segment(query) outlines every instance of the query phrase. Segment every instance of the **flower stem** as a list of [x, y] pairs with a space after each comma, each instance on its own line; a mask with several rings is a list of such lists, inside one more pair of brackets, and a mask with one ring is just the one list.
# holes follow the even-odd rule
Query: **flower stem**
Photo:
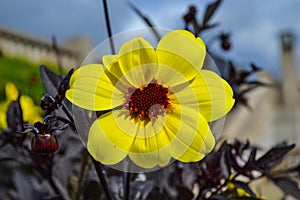
[[106, 24], [109, 40], [112, 53], [113, 54], [115, 54], [114, 43], [113, 41], [111, 27], [109, 17], [107, 2], [106, 0], [103, 0], [103, 4], [105, 17]]
[[58, 67], [60, 72], [60, 74], [64, 74], [63, 66], [62, 61], [61, 55], [58, 47], [56, 37], [53, 35], [51, 39], [52, 39], [52, 47], [55, 53], [56, 58]]
[[124, 172], [123, 176], [124, 180], [123, 179], [124, 183], [124, 200], [129, 200], [130, 198], [130, 183], [131, 173], [129, 172]]
[[106, 173], [101, 164], [102, 163], [97, 162], [94, 158], [92, 158], [94, 166], [96, 170], [96, 172], [100, 181], [106, 196], [106, 199], [111, 200], [115, 200], [115, 198], [111, 192], [111, 191], [108, 186], [107, 180], [105, 175]]
[[91, 160], [89, 158], [89, 153], [87, 151], [83, 151], [83, 159], [80, 172], [77, 188], [75, 196], [75, 199], [77, 200], [81, 199], [83, 195], [82, 194], [82, 189], [84, 186], [84, 182], [89, 171], [91, 166]]

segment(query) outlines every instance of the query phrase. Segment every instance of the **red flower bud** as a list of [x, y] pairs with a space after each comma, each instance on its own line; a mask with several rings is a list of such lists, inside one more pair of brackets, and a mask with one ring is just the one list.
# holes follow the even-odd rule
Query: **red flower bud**
[[42, 153], [47, 154], [55, 152], [58, 148], [58, 143], [55, 135], [46, 133], [47, 134], [37, 134], [32, 137], [31, 142], [31, 147], [32, 151], [38, 153]]

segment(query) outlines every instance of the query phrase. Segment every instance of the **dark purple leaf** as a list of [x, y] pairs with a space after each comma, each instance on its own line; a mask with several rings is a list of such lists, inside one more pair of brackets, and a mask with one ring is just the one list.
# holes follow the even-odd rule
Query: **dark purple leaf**
[[245, 82], [246, 79], [251, 73], [245, 70], [241, 70], [240, 72], [239, 70], [238, 81], [237, 79], [237, 84], [241, 84]]
[[237, 164], [236, 160], [236, 156], [237, 155], [233, 154], [232, 149], [233, 147], [230, 145], [229, 144], [225, 151], [225, 159], [227, 164], [229, 168], [232, 168], [239, 172], [243, 171], [242, 170], [242, 168]]
[[6, 113], [6, 119], [8, 127], [11, 131], [12, 132], [20, 132], [24, 131], [23, 124], [23, 114], [22, 109], [20, 103], [20, 95], [19, 95], [17, 100], [11, 102]]
[[58, 94], [58, 90], [60, 85], [63, 80], [63, 77], [59, 75], [58, 75], [47, 68], [46, 66], [42, 65], [40, 67], [40, 72], [43, 85], [47, 92], [48, 93], [54, 97], [55, 96]]
[[230, 200], [265, 200], [263, 199], [262, 199], [254, 197], [234, 197], [229, 199]]
[[237, 97], [241, 97], [241, 98], [247, 93], [258, 87], [258, 85], [251, 85], [253, 86], [249, 86], [248, 88], [241, 91], [237, 93], [236, 94]]
[[259, 81], [248, 81], [244, 82], [247, 83], [249, 85], [264, 86], [271, 86], [271, 84], [266, 83]]
[[193, 199], [193, 195], [194, 196], [192, 192], [193, 191], [191, 191], [187, 188], [183, 186], [177, 186], [176, 189], [178, 193], [177, 197], [175, 198], [178, 200], [189, 200]]
[[282, 145], [275, 147], [270, 150], [256, 161], [255, 166], [256, 164], [257, 169], [263, 172], [267, 172], [269, 170], [274, 167], [282, 161], [284, 156], [289, 152], [295, 147], [295, 144], [291, 144], [293, 145]]
[[251, 172], [253, 170], [257, 167], [255, 167], [255, 161], [256, 163], [255, 159], [257, 150], [256, 149], [252, 149], [251, 152], [250, 156], [249, 157], [247, 162], [243, 168], [243, 175], [244, 175], [250, 178], [253, 178], [253, 176]]
[[262, 70], [261, 69], [260, 67], [257, 67], [257, 65], [253, 63], [251, 63], [250, 66], [253, 72], [257, 72]]
[[73, 75], [74, 69], [71, 69], [65, 77], [61, 83], [58, 89], [58, 93], [55, 97], [56, 104], [59, 105], [63, 105], [63, 108], [65, 113], [71, 121], [73, 121], [71, 109], [71, 105], [70, 105], [69, 101], [64, 101], [65, 95], [66, 92], [69, 87], [69, 83], [72, 73]]
[[43, 197], [43, 200], [61, 200], [62, 199], [60, 195], [54, 195], [56, 196], [47, 197]]
[[228, 66], [228, 81], [231, 86], [235, 83], [236, 79], [236, 72], [235, 67], [232, 61], [229, 61]]
[[[49, 94], [49, 95], [45, 97], [47, 98], [48, 96], [52, 98], [49, 99], [56, 99], [52, 102], [49, 102], [53, 104], [52, 106], [50, 105], [48, 110], [47, 110], [46, 114], [49, 114], [59, 106], [57, 105], [62, 105], [63, 107], [63, 111], [59, 111], [61, 116], [67, 118], [71, 121], [73, 121], [70, 102], [66, 100], [64, 100], [64, 96], [66, 91], [68, 87], [70, 78], [73, 72], [73, 69], [71, 69], [66, 77], [64, 79], [62, 76], [58, 75], [50, 70], [45, 66], [41, 64], [40, 68], [40, 72], [42, 80], [44, 87]], [[43, 104], [42, 106], [43, 107], [47, 107]], [[42, 103], [45, 103], [45, 102], [42, 101]]]
[[210, 197], [209, 200], [226, 200], [228, 199], [220, 195], [214, 195]]
[[297, 172], [299, 176], [300, 174], [300, 162], [299, 164], [291, 168], [284, 170], [282, 171], [285, 172]]
[[203, 26], [199, 27], [200, 31], [202, 31], [217, 27], [218, 25], [219, 27], [219, 23], [214, 23], [210, 24], [206, 24]]
[[100, 196], [101, 198], [101, 193], [103, 193], [103, 191], [101, 191], [101, 187], [97, 181], [91, 181], [87, 183], [85, 187], [84, 198], [85, 199], [93, 200], [97, 200], [101, 199]]
[[205, 25], [210, 19], [218, 7], [222, 1], [223, 0], [216, 0], [215, 2], [208, 5], [207, 7], [204, 15], [202, 24]]
[[300, 190], [298, 186], [298, 183], [295, 181], [285, 177], [267, 177], [269, 178], [283, 191], [285, 195], [291, 195], [295, 197], [297, 200], [300, 196]]
[[65, 93], [69, 86], [69, 83], [72, 73], [73, 75], [74, 69], [71, 69], [65, 77], [61, 83], [58, 89], [58, 93], [57, 95], [61, 97], [57, 100], [61, 100], [60, 101], [59, 103], [60, 103], [65, 95]]

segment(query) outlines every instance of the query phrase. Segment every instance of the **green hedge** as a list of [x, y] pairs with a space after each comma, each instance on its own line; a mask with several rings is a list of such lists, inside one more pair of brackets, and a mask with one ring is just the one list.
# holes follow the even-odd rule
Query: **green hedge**
[[[35, 104], [40, 105], [40, 99], [45, 92], [40, 77], [39, 64], [35, 64], [25, 59], [12, 57], [2, 56], [0, 59], [0, 101], [3, 101], [5, 98], [5, 86], [6, 82], [11, 82], [15, 83], [17, 87], [21, 92], [22, 94], [30, 96], [34, 100]], [[46, 66], [57, 72], [57, 66], [53, 65], [48, 65]], [[43, 64], [45, 63], [40, 63]]]

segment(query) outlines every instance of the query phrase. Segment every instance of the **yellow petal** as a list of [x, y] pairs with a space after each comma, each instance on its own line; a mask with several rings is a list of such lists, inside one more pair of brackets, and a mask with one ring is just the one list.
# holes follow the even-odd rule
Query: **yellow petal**
[[207, 122], [204, 117], [201, 114], [200, 117], [198, 129], [196, 134], [195, 135], [194, 139], [187, 150], [179, 157], [177, 158], [179, 161], [186, 162], [196, 162], [200, 160], [208, 153], [212, 151], [215, 145], [215, 139], [209, 127]]
[[5, 111], [1, 111], [0, 109], [0, 130], [5, 129], [3, 128], [7, 128], [6, 114]]
[[[164, 166], [168, 164], [171, 158], [170, 147], [170, 140], [173, 137], [165, 133], [164, 125], [166, 119], [162, 116], [155, 120], [155, 122], [149, 122], [146, 126], [142, 122], [136, 123], [128, 117], [128, 111], [122, 110], [114, 110], [113, 112], [105, 114], [98, 119], [90, 130], [88, 141], [88, 148], [90, 152], [94, 152], [92, 155], [98, 160], [103, 163], [108, 162], [105, 157], [100, 151], [100, 146], [106, 146], [111, 149], [113, 147], [123, 152], [127, 152], [132, 161], [137, 165], [144, 168], [151, 168], [155, 166]], [[105, 137], [106, 138], [100, 145], [97, 137]], [[110, 164], [117, 164], [116, 163], [110, 162]], [[115, 159], [115, 161], [119, 161], [121, 160]], [[109, 144], [102, 144], [104, 142]], [[103, 152], [107, 154], [107, 151]], [[111, 157], [110, 153], [108, 153]]]
[[22, 108], [23, 114], [23, 118], [25, 122], [29, 122], [29, 123], [33, 124], [38, 121], [42, 121], [41, 115], [43, 111], [42, 110], [40, 107], [35, 106], [33, 101], [29, 96], [23, 95], [20, 98], [20, 103]]
[[138, 136], [140, 137], [136, 137], [132, 145], [131, 150], [129, 156], [134, 163], [139, 166], [145, 168], [152, 168], [156, 166], [166, 166], [170, 162], [171, 156], [171, 149], [170, 142], [174, 136], [166, 132], [167, 129], [165, 129], [166, 122], [163, 116], [159, 116], [154, 122], [150, 122], [145, 126], [140, 126]]
[[124, 115], [124, 111], [120, 110], [115, 110], [113, 111], [108, 113], [104, 115], [97, 119], [97, 122], [101, 128], [101, 132], [105, 135], [108, 140], [111, 143], [124, 151], [129, 152], [132, 146], [134, 140], [139, 128], [139, 126], [133, 122], [129, 118]]
[[199, 73], [198, 71], [194, 71], [194, 74], [187, 77], [185, 75], [173, 68], [165, 65], [161, 65], [161, 63], [158, 67], [158, 70], [156, 76], [155, 74], [155, 79], [159, 82], [157, 83], [161, 83], [166, 87], [174, 88], [172, 87], [175, 86], [183, 84], [185, 88], [193, 78]]
[[123, 103], [124, 94], [113, 85], [111, 81], [106, 74], [103, 65], [97, 64], [88, 64], [90, 65], [83, 66], [76, 70], [72, 76], [70, 80], [70, 89], [66, 93], [66, 98], [74, 104], [82, 108], [90, 110], [105, 110], [110, 109]]
[[202, 67], [206, 53], [206, 48], [204, 42], [199, 38], [195, 38], [194, 35], [187, 31], [182, 30], [173, 31], [168, 33], [162, 38], [158, 44], [156, 52], [158, 57], [158, 62], [159, 64], [168, 66], [173, 68], [177, 71], [181, 73], [185, 78], [189, 80], [193, 78], [197, 72]]
[[167, 120], [165, 128], [167, 129], [166, 132], [170, 138], [170, 145], [172, 149], [172, 157], [181, 161], [186, 162], [191, 162], [198, 161], [203, 158], [204, 154], [210, 152], [214, 146], [214, 138], [211, 132], [207, 122], [203, 116], [199, 114], [199, 110], [183, 105], [179, 109], [178, 105], [174, 104], [175, 108], [173, 112], [169, 114]]
[[[233, 93], [231, 88], [228, 83], [212, 71], [205, 70], [201, 70], [199, 76], [195, 77], [190, 83], [190, 87], [192, 88], [192, 92], [186, 89], [183, 89], [177, 92], [176, 93], [177, 98], [180, 99], [180, 103], [186, 105], [193, 105], [196, 103], [198, 104], [200, 109], [200, 113], [204, 116], [207, 121], [211, 121], [216, 120], [222, 117], [230, 111], [234, 104]], [[191, 96], [196, 95], [198, 99], [197, 103]], [[176, 94], [171, 94], [170, 97], [171, 98]]]
[[[127, 152], [123, 150], [110, 141], [104, 133], [101, 123], [99, 123], [100, 118], [93, 123], [89, 131], [87, 146], [87, 149], [94, 159], [104, 164], [111, 165], [118, 163], [126, 157], [127, 153]], [[113, 130], [113, 128], [111, 133], [110, 131], [110, 134], [114, 134]]]
[[[123, 75], [127, 77], [125, 78], [130, 82], [132, 86], [139, 87], [148, 83], [153, 79], [157, 69], [157, 57], [155, 52], [152, 46], [146, 41], [141, 37], [137, 37], [122, 45], [121, 49], [120, 47], [118, 62]], [[134, 73], [127, 73], [133, 70], [134, 68]], [[141, 67], [146, 65], [146, 67], [142, 69]]]
[[166, 146], [166, 147], [160, 149], [156, 151], [147, 153], [129, 153], [129, 156], [132, 161], [137, 165], [144, 168], [153, 168], [157, 166], [165, 166], [169, 163], [171, 159], [170, 146]]
[[[112, 83], [112, 84], [116, 86], [116, 87], [120, 85], [118, 82], [121, 82], [123, 86], [127, 86], [131, 85], [126, 79], [123, 74], [119, 64], [119, 56], [117, 55], [106, 55], [102, 57], [102, 61], [105, 67], [105, 72], [108, 77]], [[123, 92], [128, 92], [123, 88], [117, 88], [119, 89]]]
[[19, 94], [18, 90], [14, 83], [10, 82], [7, 82], [5, 86], [5, 91], [7, 100], [10, 101], [16, 100], [18, 98], [18, 94]]

